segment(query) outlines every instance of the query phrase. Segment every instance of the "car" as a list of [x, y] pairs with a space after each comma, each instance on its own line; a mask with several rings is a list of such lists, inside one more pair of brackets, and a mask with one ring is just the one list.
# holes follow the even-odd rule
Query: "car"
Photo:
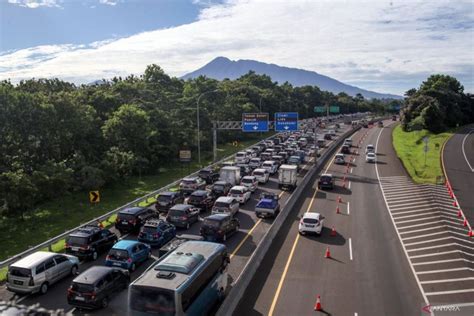
[[283, 151], [278, 152], [278, 156], [284, 157], [283, 158], [282, 164], [286, 163], [288, 158], [289, 158], [289, 156], [288, 152], [281, 150]]
[[366, 162], [371, 162], [375, 163], [376, 161], [376, 157], [375, 153], [371, 152], [370, 152], [366, 154]]
[[105, 265], [110, 267], [111, 266], [118, 267], [132, 271], [135, 271], [137, 266], [150, 258], [152, 254], [150, 245], [138, 241], [130, 240], [120, 240], [111, 248], [106, 257]]
[[202, 211], [209, 211], [212, 207], [214, 203], [215, 199], [215, 198], [209, 191], [203, 190], [196, 190], [187, 198], [186, 203], [187, 204], [192, 205]]
[[254, 150], [250, 148], [250, 149], [245, 150], [246, 154], [248, 155], [250, 159], [256, 157], [257, 157], [257, 152]]
[[294, 154], [295, 156], [299, 156], [301, 164], [302, 163], [306, 162], [305, 161], [306, 156], [306, 152], [303, 150], [296, 150]]
[[351, 147], [345, 144], [341, 147], [341, 151], [339, 151], [343, 154], [351, 154], [350, 148]]
[[138, 233], [141, 227], [148, 218], [157, 216], [156, 212], [151, 209], [140, 207], [131, 207], [122, 210], [118, 212], [117, 217], [115, 223], [115, 228], [122, 234], [131, 232]]
[[214, 183], [211, 189], [211, 193], [217, 198], [221, 196], [227, 196], [227, 195], [230, 190], [232, 186], [229, 182], [219, 180]]
[[240, 151], [242, 152], [237, 152], [235, 155], [235, 161], [238, 165], [238, 163], [247, 164], [249, 163], [250, 157], [245, 151]]
[[6, 279], [6, 287], [8, 291], [20, 294], [28, 294], [35, 293], [46, 294], [50, 286], [64, 278], [70, 275], [76, 275], [80, 263], [79, 258], [71, 255], [42, 251], [38, 251], [23, 258], [9, 266]]
[[344, 145], [346, 145], [350, 147], [352, 147], [352, 145], [353, 143], [351, 138], [346, 138], [344, 141]]
[[264, 161], [262, 165], [262, 168], [267, 170], [268, 171], [270, 175], [272, 175], [276, 173], [278, 169], [278, 163], [272, 160], [266, 160], [268, 161]]
[[331, 140], [332, 138], [332, 134], [328, 133], [324, 134], [324, 139], [327, 140]]
[[204, 190], [206, 186], [206, 182], [199, 177], [187, 177], [183, 179], [182, 180], [179, 185], [179, 189], [185, 194], [189, 194], [196, 190]]
[[325, 147], [325, 138], [319, 138], [317, 141], [317, 146], [321, 148]]
[[161, 247], [176, 236], [176, 227], [173, 225], [163, 220], [157, 218], [155, 219], [149, 219], [142, 227], [138, 236], [139, 241], [150, 245], [154, 247]]
[[269, 192], [264, 192], [260, 195], [260, 199], [258, 202], [255, 207], [255, 212], [257, 217], [275, 217], [280, 213], [279, 197], [277, 194]]
[[95, 260], [98, 258], [98, 254], [106, 252], [118, 241], [118, 237], [108, 229], [102, 228], [92, 225], [88, 225], [81, 227], [76, 231], [72, 233], [66, 238], [65, 247], [65, 252], [81, 259], [88, 259]]
[[238, 185], [240, 186], [233, 186], [229, 192], [228, 196], [231, 197], [235, 198], [240, 204], [244, 204], [250, 199], [251, 193], [248, 189], [247, 187]]
[[203, 168], [205, 169], [201, 169], [198, 173], [198, 177], [199, 177], [207, 183], [205, 184], [211, 184], [219, 179], [219, 172], [211, 168]]
[[311, 212], [305, 212], [302, 219], [300, 220], [298, 228], [299, 233], [303, 235], [309, 233], [314, 233], [320, 235], [322, 231], [325, 217], [320, 214], [321, 213]]
[[248, 175], [250, 175], [252, 172], [252, 168], [247, 164], [239, 164], [236, 166], [240, 167], [240, 173], [241, 177]]
[[278, 166], [282, 165], [284, 163], [284, 159], [283, 156], [275, 155], [274, 154], [271, 158], [271, 160], [276, 162]]
[[252, 158], [249, 163], [249, 167], [253, 169], [259, 168], [261, 166], [262, 162], [261, 158]]
[[392, 116], [392, 121], [397, 121], [397, 116], [395, 115]]
[[335, 155], [335, 159], [334, 160], [335, 164], [345, 164], [345, 159], [344, 154], [339, 153]]
[[370, 144], [369, 143], [366, 147], [365, 152], [366, 154], [370, 152], [375, 153], [375, 149], [374, 145]]
[[378, 121], [378, 127], [379, 127], [383, 128], [384, 126], [383, 121]]
[[205, 217], [202, 225], [200, 229], [200, 235], [204, 237], [204, 240], [209, 241], [226, 241], [227, 237], [239, 231], [240, 223], [238, 219], [230, 215], [226, 214], [216, 214]]
[[254, 145], [256, 146], [251, 146], [253, 147], [249, 148], [257, 153], [257, 155], [261, 153], [263, 149], [263, 147], [258, 145]]
[[158, 257], [160, 258], [171, 252], [175, 249], [180, 245], [187, 241], [204, 241], [204, 239], [202, 236], [187, 234], [180, 234], [182, 235], [178, 235], [159, 249], [158, 252]]
[[329, 130], [328, 133], [333, 137], [337, 136], [336, 135], [336, 131], [334, 130]]
[[256, 168], [252, 173], [252, 175], [256, 177], [257, 181], [264, 184], [268, 182], [270, 174], [269, 173], [266, 169], [260, 168]]
[[329, 189], [333, 189], [334, 187], [334, 180], [332, 174], [322, 174], [318, 181], [318, 189], [325, 189], [323, 188]]
[[192, 205], [184, 204], [177, 204], [170, 209], [166, 217], [166, 221], [176, 226], [183, 227], [189, 230], [191, 224], [195, 223], [199, 221], [199, 216], [200, 210]]
[[241, 179], [240, 185], [243, 186], [247, 187], [251, 192], [255, 192], [258, 186], [258, 182], [255, 176], [246, 176]]
[[239, 210], [239, 203], [235, 198], [227, 196], [222, 196], [217, 199], [212, 209], [211, 214], [222, 214], [222, 213], [231, 215], [233, 216], [237, 214]]
[[96, 266], [92, 266], [75, 278], [73, 280], [67, 291], [67, 298], [68, 304], [81, 309], [88, 309], [105, 308], [107, 307], [112, 296], [121, 291], [127, 289], [130, 282], [130, 274], [128, 270], [112, 267]]
[[167, 191], [165, 192], [160, 193], [155, 204], [155, 208], [158, 212], [162, 213], [166, 213], [173, 205], [184, 203], [184, 197], [181, 191]]

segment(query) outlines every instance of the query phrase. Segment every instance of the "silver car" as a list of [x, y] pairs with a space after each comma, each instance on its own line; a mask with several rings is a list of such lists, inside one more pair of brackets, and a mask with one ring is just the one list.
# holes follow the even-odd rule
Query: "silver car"
[[12, 292], [26, 294], [39, 292], [44, 295], [50, 286], [61, 279], [70, 275], [76, 275], [78, 271], [79, 261], [77, 257], [70, 255], [39, 251], [24, 258], [9, 266], [6, 285], [8, 290]]

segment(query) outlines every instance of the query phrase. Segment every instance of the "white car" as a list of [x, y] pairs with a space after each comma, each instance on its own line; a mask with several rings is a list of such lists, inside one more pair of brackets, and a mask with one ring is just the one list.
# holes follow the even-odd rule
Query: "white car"
[[248, 154], [246, 153], [248, 152], [237, 152], [235, 156], [235, 163], [249, 164], [248, 163], [250, 159]]
[[375, 150], [374, 145], [370, 144], [366, 146], [365, 152], [366, 154], [370, 152], [375, 153]]
[[335, 164], [345, 164], [345, 161], [344, 154], [343, 154], [340, 153], [335, 155]]
[[235, 186], [230, 189], [228, 196], [231, 197], [232, 197], [237, 200], [240, 204], [244, 204], [250, 199], [251, 193], [247, 188], [247, 187], [238, 185], [240, 186]]
[[366, 162], [371, 162], [375, 163], [376, 161], [376, 157], [375, 153], [371, 152], [370, 152], [366, 154]]
[[252, 158], [249, 163], [249, 167], [253, 169], [258, 168], [261, 166], [262, 162], [261, 158]]
[[240, 185], [243, 186], [247, 187], [251, 192], [255, 192], [258, 186], [258, 182], [255, 176], [244, 176], [241, 180]]
[[269, 173], [266, 169], [260, 168], [256, 168], [252, 173], [253, 176], [255, 176], [258, 182], [263, 184], [268, 182], [270, 174]]
[[262, 168], [265, 169], [272, 175], [276, 173], [278, 169], [278, 165], [276, 161], [270, 160], [266, 160], [268, 161], [264, 161], [262, 165]]
[[319, 213], [311, 212], [307, 212], [305, 213], [304, 213], [303, 217], [300, 221], [298, 231], [299, 229], [299, 233], [303, 235], [307, 233], [315, 233], [319, 235], [321, 234], [323, 227], [324, 219], [326, 218]]

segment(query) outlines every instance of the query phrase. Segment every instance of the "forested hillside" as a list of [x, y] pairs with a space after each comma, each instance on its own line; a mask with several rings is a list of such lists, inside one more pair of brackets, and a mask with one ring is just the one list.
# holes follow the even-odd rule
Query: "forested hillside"
[[[97, 189], [135, 174], [154, 173], [161, 166], [176, 162], [179, 148], [186, 144], [194, 150], [196, 145], [196, 105], [198, 98], [200, 107], [201, 145], [204, 151], [211, 149], [211, 125], [213, 120], [240, 120], [243, 112], [258, 112], [260, 105], [263, 112], [269, 112], [271, 117], [275, 111], [298, 111], [302, 118], [314, 116], [313, 107], [329, 104], [340, 106], [342, 113], [371, 110], [382, 111], [387, 105], [378, 100], [365, 100], [361, 95], [351, 97], [343, 93], [336, 95], [322, 91], [317, 87], [307, 86], [295, 88], [288, 84], [278, 85], [265, 75], [257, 75], [251, 72], [235, 80], [218, 81], [203, 77], [185, 81], [167, 76], [159, 66], [150, 65], [140, 77], [115, 78], [98, 84], [77, 86], [57, 79], [44, 79], [23, 81], [16, 85], [6, 81], [0, 82], [0, 207], [4, 216], [22, 216], [24, 212], [33, 208], [36, 204], [71, 191]], [[219, 132], [219, 141], [223, 142], [245, 136], [241, 133]]]

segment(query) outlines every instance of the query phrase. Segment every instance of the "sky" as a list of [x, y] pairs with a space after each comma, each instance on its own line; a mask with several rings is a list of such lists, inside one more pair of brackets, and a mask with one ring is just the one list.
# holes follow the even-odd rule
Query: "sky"
[[409, 89], [418, 87], [430, 74], [438, 73], [449, 74], [459, 79], [469, 93], [474, 91], [474, 2], [437, 0], [419, 1], [291, 0], [17, 0], [0, 0], [0, 80], [9, 79], [14, 83], [24, 79], [57, 77], [79, 84], [116, 76], [141, 75], [148, 64], [159, 64], [171, 76], [180, 76], [199, 68], [218, 56], [224, 56], [234, 60], [250, 59], [313, 71], [365, 89], [401, 95]]

